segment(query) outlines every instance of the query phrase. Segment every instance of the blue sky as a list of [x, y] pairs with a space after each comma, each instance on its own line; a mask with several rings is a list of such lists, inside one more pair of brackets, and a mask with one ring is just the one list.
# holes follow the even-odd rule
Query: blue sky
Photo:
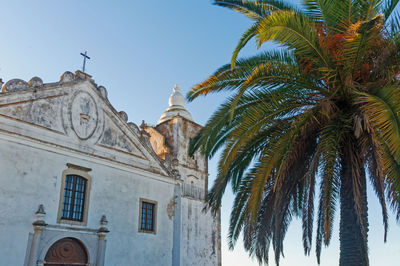
[[[117, 110], [123, 110], [129, 115], [129, 120], [138, 124], [143, 120], [154, 125], [167, 107], [168, 98], [176, 82], [186, 94], [190, 87], [204, 79], [221, 65], [229, 62], [232, 51], [242, 32], [250, 25], [250, 21], [242, 16], [231, 11], [212, 5], [210, 0], [179, 0], [115, 1], [70, 0], [66, 1], [42, 0], [15, 0], [11, 1], [1, 0], [0, 47], [0, 77], [5, 81], [14, 78], [28, 80], [34, 76], [39, 76], [46, 82], [56, 82], [64, 71], [74, 71], [82, 67], [82, 57], [78, 54], [87, 50], [90, 57], [86, 71], [91, 74], [97, 83], [108, 88], [109, 99]], [[370, 224], [369, 245], [371, 266], [379, 265], [394, 266], [400, 262], [400, 228], [391, 215], [388, 242], [383, 244], [383, 229], [379, 206], [373, 192], [369, 191], [369, 214]], [[281, 260], [281, 265], [317, 265], [314, 250], [309, 258], [303, 255], [301, 236], [301, 224], [296, 220], [290, 227], [284, 244], [285, 258]], [[223, 266], [259, 265], [248, 257], [239, 243], [234, 252], [228, 251], [226, 239], [230, 208], [233, 197], [228, 190], [223, 202], [222, 213], [222, 236]], [[219, 94], [197, 100], [187, 106], [196, 122], [203, 124], [226, 95]], [[338, 218], [334, 226], [335, 233], [330, 246], [322, 251], [322, 265], [337, 265], [339, 253], [338, 232]], [[216, 171], [216, 158], [210, 162], [210, 182], [214, 179]], [[241, 55], [251, 55], [257, 52], [255, 45], [249, 45]], [[274, 265], [272, 250], [270, 254], [271, 265]], [[260, 49], [268, 49], [267, 45]]]

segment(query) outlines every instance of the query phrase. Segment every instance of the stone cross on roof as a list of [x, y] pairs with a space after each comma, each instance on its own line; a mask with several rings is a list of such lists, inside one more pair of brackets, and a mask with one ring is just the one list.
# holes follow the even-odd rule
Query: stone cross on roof
[[82, 55], [84, 59], [83, 58], [83, 63], [82, 72], [85, 72], [86, 59], [90, 59], [89, 55], [88, 57], [87, 55], [87, 51], [84, 52], [86, 53], [80, 53], [80, 55]]

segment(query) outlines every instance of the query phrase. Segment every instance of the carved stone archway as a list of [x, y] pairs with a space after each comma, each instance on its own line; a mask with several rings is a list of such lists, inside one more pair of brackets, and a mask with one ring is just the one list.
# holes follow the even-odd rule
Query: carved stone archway
[[82, 243], [78, 240], [74, 238], [62, 238], [54, 243], [49, 249], [46, 254], [44, 266], [84, 266], [88, 265], [88, 257], [86, 249]]

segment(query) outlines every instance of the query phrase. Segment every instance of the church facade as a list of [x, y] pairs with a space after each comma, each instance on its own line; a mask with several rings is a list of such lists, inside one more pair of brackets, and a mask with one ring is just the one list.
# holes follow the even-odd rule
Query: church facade
[[40, 78], [34, 77], [28, 82], [18, 79], [10, 80], [3, 86], [0, 95], [0, 217], [0, 266], [66, 265], [115, 266], [151, 266], [221, 265], [220, 216], [203, 211], [205, 195], [208, 184], [207, 159], [197, 152], [192, 158], [188, 156], [189, 141], [201, 128], [184, 107], [185, 101], [177, 86], [169, 99], [169, 106], [155, 127], [143, 123], [140, 127], [129, 121], [126, 112], [115, 110], [108, 100], [106, 88], [96, 84], [89, 74], [79, 71], [74, 73], [65, 72], [58, 82], [44, 84]]

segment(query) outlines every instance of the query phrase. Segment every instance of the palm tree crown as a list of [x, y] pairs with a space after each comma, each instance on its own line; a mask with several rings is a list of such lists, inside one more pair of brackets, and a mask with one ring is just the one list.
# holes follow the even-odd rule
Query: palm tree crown
[[[368, 265], [368, 229], [366, 183], [370, 180], [382, 207], [385, 242], [388, 224], [387, 200], [400, 221], [400, 92], [399, 87], [400, 55], [400, 16], [394, 11], [399, 0], [304, 0], [300, 7], [278, 0], [216, 0], [214, 4], [232, 9], [249, 17], [255, 22], [242, 36], [233, 54], [231, 63], [222, 67], [206, 80], [192, 88], [187, 97], [192, 100], [201, 95], [225, 90], [235, 93], [214, 113], [198, 136], [192, 141], [191, 152], [199, 149], [210, 158], [221, 148], [217, 178], [208, 195], [208, 206], [215, 211], [219, 209], [226, 185], [231, 184], [235, 197], [230, 221], [229, 238], [232, 249], [242, 231], [246, 250], [261, 262], [268, 263], [268, 251], [271, 244], [274, 250], [276, 264], [283, 253], [283, 240], [292, 217], [302, 218], [304, 252], [308, 255], [311, 249], [314, 215], [314, 198], [318, 191], [316, 242], [316, 255], [319, 263], [322, 243], [326, 245], [330, 243], [334, 214], [340, 202], [340, 265]], [[268, 41], [278, 42], [284, 49], [264, 52], [253, 57], [237, 60], [238, 53], [253, 38], [259, 46]]]

